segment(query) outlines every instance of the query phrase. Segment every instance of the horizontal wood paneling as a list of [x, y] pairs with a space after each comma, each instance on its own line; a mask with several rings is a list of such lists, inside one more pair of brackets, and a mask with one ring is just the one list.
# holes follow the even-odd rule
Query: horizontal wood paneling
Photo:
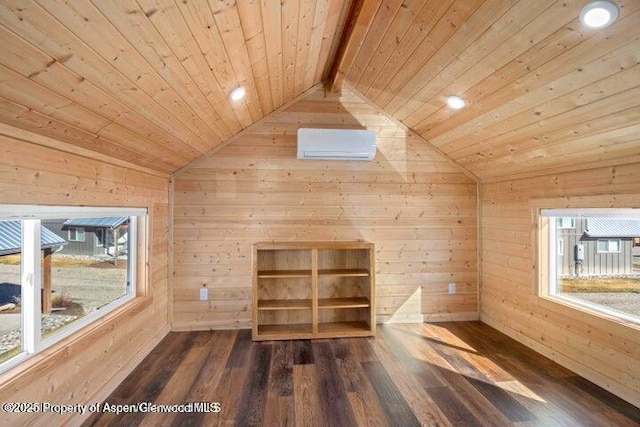
[[[445, 315], [472, 314], [477, 311], [476, 254], [476, 183], [419, 139], [348, 90], [341, 95], [327, 93], [320, 88], [255, 128], [214, 155], [198, 161], [177, 176], [174, 185], [174, 272], [173, 307], [174, 329], [192, 329], [248, 327], [250, 319], [251, 244], [258, 241], [333, 240], [363, 240], [373, 242], [376, 248], [377, 321], [400, 319], [422, 320], [423, 315]], [[378, 138], [378, 152], [374, 162], [296, 161], [295, 144], [297, 127], [311, 123], [353, 127], [375, 128], [383, 137]], [[198, 301], [198, 290], [204, 283], [210, 290], [210, 302]], [[448, 282], [458, 282], [458, 294], [448, 295]]]
[[531, 201], [537, 199], [562, 198], [567, 206], [594, 206], [593, 196], [597, 196], [599, 206], [618, 205], [640, 200], [640, 163], [628, 165], [481, 185], [482, 207], [481, 211], [482, 249], [481, 319], [602, 386], [635, 404], [640, 405], [640, 328], [608, 321], [559, 304], [540, 299], [534, 287], [536, 270], [532, 247]]
[[[26, 362], [27, 368], [18, 367], [0, 375], [0, 402], [48, 402], [60, 404], [93, 404], [101, 397], [105, 387], [113, 387], [141, 358], [140, 354], [156, 343], [168, 329], [168, 243], [167, 236], [169, 227], [168, 192], [168, 178], [162, 178], [88, 159], [7, 137], [0, 137], [0, 203], [33, 204], [148, 207], [149, 211], [149, 277], [148, 300], [137, 309], [101, 322], [89, 332], [82, 332], [58, 345], [50, 348]], [[58, 415], [50, 413], [3, 414], [3, 423], [10, 425], [29, 425], [36, 421], [42, 425], [64, 425], [73, 414]]]

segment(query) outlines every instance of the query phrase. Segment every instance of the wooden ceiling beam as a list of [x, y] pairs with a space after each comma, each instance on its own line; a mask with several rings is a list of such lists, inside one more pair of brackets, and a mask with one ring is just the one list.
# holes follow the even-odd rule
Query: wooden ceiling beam
[[374, 0], [354, 0], [352, 4], [347, 23], [334, 60], [329, 77], [327, 86], [331, 92], [338, 92], [341, 88], [346, 76], [353, 65], [373, 21], [381, 2]]

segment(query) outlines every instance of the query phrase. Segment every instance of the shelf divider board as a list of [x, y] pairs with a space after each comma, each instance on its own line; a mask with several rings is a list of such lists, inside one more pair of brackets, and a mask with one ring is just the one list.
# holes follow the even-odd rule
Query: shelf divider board
[[357, 268], [352, 269], [321, 269], [317, 271], [320, 276], [329, 276], [350, 277], [366, 277], [370, 276], [369, 270], [365, 269]]
[[367, 292], [370, 305], [370, 310], [369, 328], [373, 336], [375, 336], [376, 330], [376, 314], [375, 310], [376, 304], [375, 268], [375, 252], [374, 247], [375, 246], [371, 245], [368, 250], [369, 256], [369, 262], [368, 262], [371, 274], [368, 276], [369, 284]]
[[317, 335], [318, 331], [318, 250], [315, 248], [311, 250], [311, 263], [312, 277], [311, 281], [312, 309], [312, 333]]
[[312, 309], [312, 299], [310, 298], [308, 299], [284, 299], [262, 300], [258, 300], [258, 311], [277, 310], [284, 310], [307, 309]]
[[328, 308], [366, 308], [371, 306], [368, 298], [364, 297], [354, 297], [350, 298], [328, 298], [318, 299], [318, 305], [319, 309]]
[[258, 294], [258, 249], [257, 245], [252, 245], [252, 298], [254, 299], [252, 302], [252, 339], [257, 340], [259, 335], [258, 320], [258, 300], [257, 302]]
[[312, 277], [312, 270], [261, 270], [257, 272], [258, 278], [295, 278]]

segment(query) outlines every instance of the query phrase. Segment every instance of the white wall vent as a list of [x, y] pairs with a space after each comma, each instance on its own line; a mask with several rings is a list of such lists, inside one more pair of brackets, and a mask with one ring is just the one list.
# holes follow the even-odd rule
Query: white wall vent
[[376, 135], [375, 131], [362, 129], [331, 129], [299, 128], [297, 135], [297, 159], [304, 159], [349, 160], [373, 160], [376, 153]]

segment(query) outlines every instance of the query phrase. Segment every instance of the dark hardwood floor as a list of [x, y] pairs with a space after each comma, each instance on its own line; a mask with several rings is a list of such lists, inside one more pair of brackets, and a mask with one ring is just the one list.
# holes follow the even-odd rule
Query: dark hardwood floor
[[[128, 405], [141, 402], [161, 404], [184, 404], [190, 402], [220, 402], [220, 412], [163, 413], [120, 413], [105, 412], [94, 414], [84, 425], [140, 425], [335, 426], [510, 426], [640, 426], [640, 410], [480, 322], [453, 323], [379, 326], [376, 338], [357, 338], [309, 341], [281, 341], [252, 343], [249, 331], [177, 332], [169, 334], [106, 401], [112, 405]], [[215, 412], [215, 404], [207, 408]]]

